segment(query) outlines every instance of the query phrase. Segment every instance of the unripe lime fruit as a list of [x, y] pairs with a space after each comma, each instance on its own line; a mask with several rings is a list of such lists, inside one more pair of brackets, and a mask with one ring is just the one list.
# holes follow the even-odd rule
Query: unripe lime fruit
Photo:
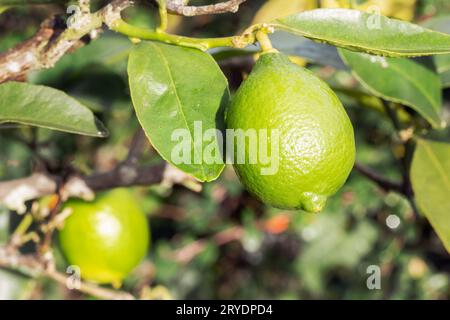
[[137, 204], [137, 200], [131, 192], [125, 189], [115, 189], [111, 191], [98, 193], [95, 200], [91, 202], [87, 202], [80, 200], [70, 200], [64, 205], [64, 209], [69, 209], [73, 211], [65, 221], [62, 229], [59, 234], [59, 240], [62, 251], [69, 263], [79, 267], [83, 279], [99, 283], [110, 283], [118, 286], [122, 281], [139, 263], [146, 255], [149, 244], [149, 232], [148, 223], [144, 213]]
[[355, 158], [355, 145], [353, 127], [339, 99], [326, 83], [319, 79], [311, 72], [294, 64], [285, 56], [279, 53], [265, 53], [260, 57], [249, 76], [239, 88], [226, 114], [227, 129], [241, 129], [246, 133], [250, 128], [257, 132], [265, 128], [268, 137], [272, 137], [271, 133], [276, 129], [280, 139], [276, 141], [267, 140], [267, 150], [272, 151], [272, 145], [278, 141], [278, 170], [273, 174], [262, 174], [261, 168], [267, 167], [267, 163], [261, 162], [259, 155], [257, 162], [252, 164], [249, 160], [249, 138], [245, 143], [245, 163], [236, 163], [238, 149], [243, 147], [235, 143], [234, 149], [235, 155], [234, 168], [241, 181], [251, 193], [267, 204], [284, 209], [302, 209], [309, 212], [318, 212], [324, 207], [327, 197], [335, 193], [345, 182], [353, 166]]

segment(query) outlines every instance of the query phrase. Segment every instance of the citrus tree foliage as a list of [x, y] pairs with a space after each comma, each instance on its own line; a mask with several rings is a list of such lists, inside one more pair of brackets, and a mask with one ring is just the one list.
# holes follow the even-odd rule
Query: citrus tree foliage
[[[46, 58], [19, 73], [23, 60], [13, 60], [11, 53], [49, 13], [59, 12], [68, 5], [30, 7], [0, 0], [0, 24], [1, 48], [10, 59], [0, 62], [0, 238], [3, 248], [17, 249], [17, 255], [52, 253], [58, 274], [38, 269], [37, 265], [25, 265], [26, 273], [0, 254], [0, 298], [61, 297], [47, 280], [62, 281], [74, 274], [53, 237], [70, 213], [62, 209], [69, 195], [92, 199], [96, 192], [121, 187], [129, 187], [151, 222], [152, 244], [143, 263], [124, 279], [121, 289], [100, 287], [87, 281], [83, 294], [106, 298], [447, 298], [449, 285], [448, 269], [450, 246], [450, 147], [448, 97], [450, 78], [450, 9], [446, 1], [376, 1], [292, 1], [276, 0], [243, 2], [239, 12], [214, 15], [206, 26], [199, 20], [174, 15], [169, 1], [155, 1], [159, 6], [116, 7], [128, 1], [112, 1], [118, 14], [109, 17], [98, 3], [77, 16], [63, 15], [64, 20], [90, 17], [87, 31], [82, 28], [62, 32], [63, 41], [82, 41], [60, 56], [30, 52], [30, 59]], [[353, 124], [356, 143], [356, 166], [344, 186], [329, 199], [321, 214], [276, 209], [261, 202], [245, 190], [222, 154], [213, 153], [225, 144], [218, 136], [225, 131], [227, 112], [236, 91], [251, 71], [256, 58], [269, 52], [281, 52], [311, 77], [320, 77], [341, 100]], [[202, 124], [201, 130], [215, 132], [205, 144], [191, 144], [186, 152], [199, 161], [179, 162], [172, 157], [178, 141], [172, 137], [175, 130], [184, 129], [190, 141], [197, 141], [196, 121]], [[366, 282], [371, 265], [383, 269], [382, 290], [367, 290]], [[27, 176], [33, 182], [31, 194], [26, 185], [11, 196], [11, 192]], [[24, 28], [13, 29], [8, 21], [23, 18]], [[105, 31], [89, 42], [82, 39], [97, 32], [103, 24]], [[255, 120], [262, 115], [253, 109]]]

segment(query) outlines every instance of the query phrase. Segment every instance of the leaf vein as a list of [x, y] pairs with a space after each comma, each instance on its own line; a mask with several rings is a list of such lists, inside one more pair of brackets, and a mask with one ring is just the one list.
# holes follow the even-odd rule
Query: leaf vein
[[[194, 136], [192, 131], [188, 124], [188, 122], [182, 106], [182, 103], [177, 90], [170, 66], [167, 60], [162, 51], [158, 46], [153, 43], [151, 43], [156, 49], [161, 57], [165, 67], [167, 70], [170, 81], [170, 84], [175, 94], [176, 99], [177, 101], [177, 105], [179, 109], [186, 126], [191, 136], [192, 141], [194, 146], [195, 146], [195, 144], [193, 140]], [[200, 168], [202, 173], [203, 179], [206, 179], [206, 175], [203, 166], [203, 164], [200, 164]]]

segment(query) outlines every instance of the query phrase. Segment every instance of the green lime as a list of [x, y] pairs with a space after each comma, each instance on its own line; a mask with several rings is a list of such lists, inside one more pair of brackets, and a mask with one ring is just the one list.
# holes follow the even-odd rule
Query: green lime
[[131, 192], [125, 189], [116, 189], [106, 192], [98, 193], [95, 200], [91, 202], [87, 202], [80, 200], [69, 200], [63, 207], [72, 209], [72, 213], [66, 220], [62, 229], [59, 234], [59, 243], [68, 262], [79, 267], [83, 279], [99, 283], [110, 283], [118, 286], [122, 281], [139, 263], [146, 255], [149, 244], [149, 233], [148, 222], [145, 215], [137, 204], [137, 200]]
[[[265, 129], [267, 137], [266, 147], [271, 157], [261, 158], [259, 153], [257, 161], [252, 163], [250, 159], [256, 149], [250, 146], [250, 134], [245, 136], [245, 146], [240, 146], [236, 138], [234, 145], [234, 168], [241, 181], [251, 193], [267, 204], [284, 209], [302, 209], [309, 212], [317, 212], [322, 210], [328, 197], [336, 192], [345, 182], [353, 166], [355, 158], [355, 145], [353, 127], [339, 99], [326, 83], [319, 79], [311, 72], [294, 64], [285, 56], [279, 53], [266, 53], [260, 57], [251, 73], [238, 90], [227, 112], [226, 119], [227, 129], [242, 129], [244, 133], [257, 132], [260, 144], [264, 136], [258, 133]], [[269, 158], [277, 165], [271, 174], [262, 174], [262, 168], [267, 168]], [[245, 153], [245, 163], [236, 163], [238, 151]], [[273, 132], [278, 133], [278, 139], [274, 138]], [[277, 142], [278, 149], [274, 147]]]

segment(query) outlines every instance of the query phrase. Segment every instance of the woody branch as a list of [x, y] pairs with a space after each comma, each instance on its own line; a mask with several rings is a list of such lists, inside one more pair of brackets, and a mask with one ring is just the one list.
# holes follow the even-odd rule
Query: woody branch
[[[79, 0], [81, 11], [73, 16], [69, 26], [58, 16], [50, 18], [42, 23], [39, 29], [33, 37], [19, 44], [0, 55], [0, 83], [13, 80], [25, 80], [26, 74], [30, 71], [53, 67], [63, 56], [83, 46], [90, 41], [97, 38], [104, 25], [110, 26], [119, 19], [122, 11], [138, 2], [133, 0], [115, 0], [96, 12], [91, 14], [89, 10], [89, 1]], [[236, 12], [241, 4], [247, 0], [233, 0], [206, 6], [189, 6], [178, 0], [167, 0], [167, 10], [172, 13], [189, 16], [230, 12]], [[33, 0], [29, 1], [13, 0], [0, 0], [0, 5], [8, 5], [50, 3], [65, 2], [60, 0]]]

